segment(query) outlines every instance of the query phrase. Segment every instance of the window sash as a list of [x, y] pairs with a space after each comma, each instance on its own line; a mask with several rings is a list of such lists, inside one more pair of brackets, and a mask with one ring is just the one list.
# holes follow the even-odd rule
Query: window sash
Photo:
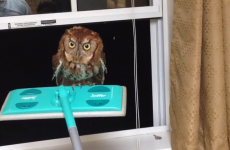
[[[163, 28], [166, 29], [165, 24], [164, 26], [162, 20], [163, 15], [162, 10], [162, 3], [167, 3], [166, 0], [150, 0], [150, 6], [137, 7], [113, 9], [94, 10], [86, 11], [77, 11], [77, 0], [71, 0], [71, 6], [72, 12], [57, 13], [49, 14], [40, 14], [20, 16], [1, 17], [0, 22], [0, 30], [9, 29], [9, 23], [11, 24], [11, 28], [28, 28], [33, 27], [54, 26], [72, 24], [91, 23], [98, 22], [113, 21], [117, 21], [135, 19], [151, 19], [150, 24], [151, 34], [151, 42], [152, 76], [153, 106], [154, 126], [159, 126], [163, 125], [168, 124], [168, 101], [168, 92], [165, 98], [165, 89], [167, 93], [168, 87], [168, 80], [165, 78], [169, 77], [165, 71], [168, 67], [167, 60], [163, 58], [168, 56], [164, 53], [165, 47], [163, 47], [166, 33], [163, 33]], [[55, 22], [51, 24], [41, 24], [41, 20], [55, 20]], [[18, 23], [25, 23], [25, 26], [17, 26]], [[36, 25], [27, 25], [32, 22]]]
[[[49, 14], [37, 14], [33, 15], [17, 16], [1, 17], [0, 22], [0, 30], [7, 29], [9, 29], [8, 24], [9, 23], [11, 23], [11, 28], [28, 28], [32, 27], [53, 26], [62, 25], [73, 24], [88, 23], [99, 22], [112, 21], [127, 20], [134, 19], [155, 18], [162, 17], [162, 13], [160, 7], [158, 6], [144, 6], [146, 7], [126, 8], [115, 9], [95, 10], [88, 11], [72, 12], [57, 13]], [[41, 24], [41, 20], [42, 21], [46, 20], [55, 20], [55, 23], [49, 24]]]

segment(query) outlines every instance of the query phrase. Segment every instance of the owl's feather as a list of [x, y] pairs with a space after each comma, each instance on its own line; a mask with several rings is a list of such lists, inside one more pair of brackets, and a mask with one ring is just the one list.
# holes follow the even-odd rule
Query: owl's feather
[[105, 55], [103, 51], [103, 45], [102, 40], [97, 33], [90, 30], [86, 28], [78, 26], [80, 27], [74, 27], [66, 31], [60, 40], [59, 45], [58, 52], [53, 56], [52, 61], [54, 73], [53, 75], [56, 79], [56, 85], [64, 85], [68, 86], [73, 85], [87, 85], [104, 84], [105, 77], [105, 73], [107, 73], [106, 62]]
[[59, 60], [59, 63], [57, 67], [52, 69], [56, 70], [55, 71], [53, 75], [52, 81], [55, 77], [58, 77], [62, 70], [63, 65], [62, 67], [62, 62], [63, 61]]

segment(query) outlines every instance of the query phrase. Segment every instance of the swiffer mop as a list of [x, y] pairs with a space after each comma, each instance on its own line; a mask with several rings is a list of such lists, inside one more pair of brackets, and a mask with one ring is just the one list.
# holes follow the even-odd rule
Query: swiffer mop
[[77, 87], [73, 90], [71, 86], [47, 87], [43, 87], [22, 89], [18, 89], [10, 91], [7, 96], [1, 110], [0, 115], [0, 121], [15, 120], [49, 119], [58, 118], [65, 118], [67, 125], [72, 144], [75, 150], [82, 150], [82, 148], [76, 124], [74, 118], [85, 117], [95, 117], [118, 116], [125, 116], [126, 112], [126, 86], [110, 85], [96, 85], [94, 86], [87, 86]]

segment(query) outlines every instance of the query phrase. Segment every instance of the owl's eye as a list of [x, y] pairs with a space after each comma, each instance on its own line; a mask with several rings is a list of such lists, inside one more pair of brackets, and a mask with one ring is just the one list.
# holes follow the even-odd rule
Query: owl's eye
[[71, 41], [69, 41], [69, 47], [71, 48], [75, 48], [76, 45], [74, 45], [76, 44]]
[[91, 47], [92, 46], [88, 43], [87, 43], [83, 45], [83, 49], [85, 50], [89, 50]]

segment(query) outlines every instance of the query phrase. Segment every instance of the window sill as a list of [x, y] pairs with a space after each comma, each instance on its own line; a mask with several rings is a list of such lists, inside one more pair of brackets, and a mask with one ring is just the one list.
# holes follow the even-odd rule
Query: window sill
[[[170, 139], [170, 135], [169, 128], [166, 126], [163, 126], [159, 127], [153, 127], [137, 129], [129, 130], [125, 130], [121, 131], [104, 133], [98, 134], [81, 136], [82, 145], [84, 150], [118, 150], [116, 149], [123, 150], [133, 150], [137, 149], [136, 144], [137, 146], [137, 137], [141, 138], [140, 139], [140, 149], [143, 150], [171, 150]], [[71, 142], [69, 138], [60, 138], [62, 139], [57, 139], [42, 141], [27, 143], [19, 144], [4, 146], [0, 147], [1, 150], [48, 150], [46, 149], [53, 150], [72, 150], [72, 147]], [[154, 136], [155, 135], [162, 137], [162, 139], [160, 140], [156, 140]]]

